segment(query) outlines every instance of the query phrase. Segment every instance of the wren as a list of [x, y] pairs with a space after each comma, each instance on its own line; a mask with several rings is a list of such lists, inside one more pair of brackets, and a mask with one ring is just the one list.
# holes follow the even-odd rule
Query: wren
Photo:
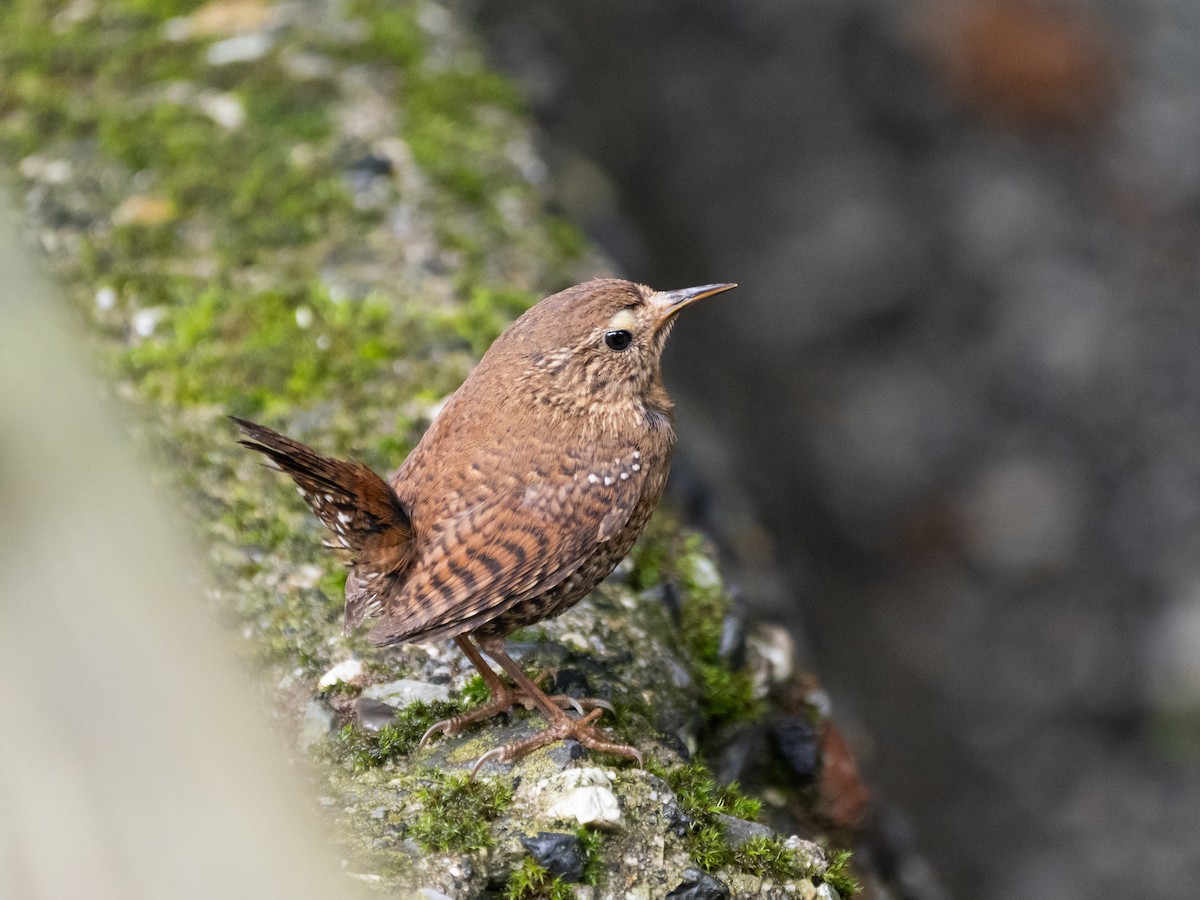
[[[437, 732], [450, 735], [520, 704], [540, 711], [550, 723], [545, 731], [487, 752], [475, 764], [472, 775], [488, 760], [507, 762], [556, 741], [573, 739], [588, 748], [644, 761], [638, 749], [614, 742], [593, 724], [609, 706], [604, 700], [548, 696], [504, 650], [504, 638], [514, 630], [559, 614], [578, 602], [624, 558], [647, 523], [664, 490], [675, 440], [670, 400], [661, 380], [661, 354], [678, 312], [692, 302], [731, 289], [730, 283], [661, 292], [621, 279], [595, 279], [545, 298], [507, 327], [444, 406], [413, 451], [387, 482], [363, 464], [330, 458], [265, 427], [237, 418], [243, 445], [266, 455], [296, 482], [305, 500], [349, 557], [345, 612], [347, 634], [369, 616], [380, 617], [367, 638], [376, 645], [453, 639], [481, 675], [492, 696], [487, 704], [433, 725], [421, 745]], [[511, 677], [509, 685], [484, 660], [481, 649]]]

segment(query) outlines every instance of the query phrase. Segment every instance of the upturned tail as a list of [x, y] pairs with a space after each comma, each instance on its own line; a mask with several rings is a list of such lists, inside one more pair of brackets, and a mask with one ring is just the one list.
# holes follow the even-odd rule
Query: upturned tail
[[266, 456], [294, 480], [307, 504], [333, 534], [335, 547], [348, 551], [350, 558], [346, 587], [345, 632], [350, 633], [364, 618], [381, 613], [396, 586], [403, 580], [415, 555], [413, 527], [408, 511], [389, 485], [366, 465], [322, 455], [307, 446], [256, 423], [231, 416], [245, 437], [239, 443]]

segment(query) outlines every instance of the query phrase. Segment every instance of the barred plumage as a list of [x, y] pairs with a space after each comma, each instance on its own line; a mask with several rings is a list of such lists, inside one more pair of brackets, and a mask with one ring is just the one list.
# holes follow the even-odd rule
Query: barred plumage
[[[503, 651], [503, 638], [514, 629], [559, 614], [583, 597], [625, 557], [662, 496], [674, 443], [669, 400], [661, 380], [659, 358], [677, 312], [690, 302], [734, 287], [725, 283], [665, 293], [622, 280], [604, 279], [581, 284], [541, 301], [506, 329], [446, 405], [403, 465], [386, 482], [361, 464], [332, 459], [264, 427], [238, 419], [246, 446], [265, 454], [294, 479], [309, 505], [351, 557], [346, 610], [347, 631], [369, 614], [381, 614], [368, 639], [378, 645], [453, 638], [484, 675], [494, 699], [482, 709], [435, 726], [451, 734], [524, 698], [537, 705], [552, 723], [546, 732], [486, 756], [505, 760], [569, 736], [590, 747], [642, 758], [635, 749], [611, 743], [591, 723], [607, 704], [594, 700], [583, 719], [571, 719], [562, 708], [567, 698], [548, 698]], [[471, 637], [518, 683], [514, 691], [481, 660]]]

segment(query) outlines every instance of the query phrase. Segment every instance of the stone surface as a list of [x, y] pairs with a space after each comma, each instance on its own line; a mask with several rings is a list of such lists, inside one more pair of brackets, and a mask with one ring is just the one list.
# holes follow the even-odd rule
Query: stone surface
[[612, 790], [612, 780], [606, 772], [597, 768], [569, 769], [553, 778], [547, 793], [551, 800], [546, 814], [553, 819], [573, 820], [582, 825], [592, 825], [603, 828], [617, 828], [624, 824], [620, 803]]
[[360, 683], [364, 672], [364, 667], [360, 660], [353, 658], [337, 663], [320, 676], [317, 687], [322, 688], [331, 687], [339, 683], [354, 684]]
[[334, 716], [327, 706], [319, 700], [313, 698], [305, 706], [298, 734], [298, 743], [302, 749], [307, 749], [326, 740], [333, 727]]
[[535, 860], [553, 877], [559, 877], [568, 882], [579, 882], [583, 877], [586, 860], [578, 837], [573, 834], [545, 832], [540, 832], [535, 836], [521, 838], [521, 843]]
[[393, 723], [399, 710], [395, 707], [377, 700], [360, 696], [354, 703], [355, 720], [361, 730], [377, 732], [385, 726]]
[[418, 701], [426, 703], [449, 700], [450, 689], [447, 685], [435, 684], [409, 679], [397, 679], [386, 683], [370, 685], [363, 690], [362, 696], [374, 700], [384, 702], [399, 708]]
[[716, 817], [721, 824], [724, 834], [731, 847], [738, 848], [753, 838], [760, 837], [765, 837], [769, 838], [775, 836], [775, 831], [766, 825], [726, 815], [721, 814]]
[[710, 875], [698, 869], [691, 868], [684, 871], [683, 875], [685, 880], [667, 894], [668, 900], [724, 900], [730, 896], [730, 890], [724, 883]]

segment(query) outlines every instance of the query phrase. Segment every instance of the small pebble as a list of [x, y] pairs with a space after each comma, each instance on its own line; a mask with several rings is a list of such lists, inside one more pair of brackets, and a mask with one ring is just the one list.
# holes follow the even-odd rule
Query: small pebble
[[724, 900], [730, 896], [729, 888], [722, 882], [716, 878], [698, 869], [688, 868], [683, 872], [684, 880], [673, 890], [666, 895], [667, 900]]
[[236, 95], [226, 92], [205, 94], [198, 99], [198, 103], [202, 111], [217, 124], [228, 131], [237, 131], [246, 123], [246, 112], [243, 103]]
[[250, 33], [229, 38], [212, 44], [206, 54], [206, 60], [211, 65], [217, 66], [254, 61], [260, 59], [270, 52], [274, 44], [274, 39], [271, 35], [263, 33]]
[[817, 731], [811, 720], [805, 716], [781, 716], [771, 723], [771, 733], [778, 753], [786, 763], [790, 772], [803, 781], [809, 781], [815, 776], [820, 760], [820, 743]]
[[140, 337], [146, 338], [152, 336], [159, 323], [167, 314], [167, 309], [163, 307], [153, 307], [139, 310], [133, 315], [132, 324], [134, 332]]
[[758, 837], [772, 838], [777, 836], [773, 829], [768, 826], [719, 813], [715, 818], [720, 822], [725, 839], [731, 847], [736, 849], [752, 839]]
[[416, 701], [427, 703], [449, 700], [450, 690], [448, 686], [407, 679], [399, 679], [390, 682], [368, 686], [363, 692], [363, 697], [388, 703], [400, 709]]
[[379, 701], [364, 697], [360, 697], [355, 700], [354, 709], [356, 720], [361, 730], [371, 732], [377, 732], [384, 727], [393, 723], [398, 711], [395, 707]]
[[362, 662], [354, 657], [336, 664], [324, 673], [318, 681], [318, 688], [328, 688], [340, 682], [348, 684], [354, 684], [361, 680], [364, 674], [364, 668]]
[[574, 834], [545, 832], [540, 832], [534, 837], [522, 837], [520, 841], [538, 863], [545, 868], [550, 875], [573, 883], [582, 880], [586, 862], [579, 839]]
[[574, 789], [553, 804], [546, 814], [552, 819], [573, 820], [582, 825], [593, 825], [603, 828], [612, 828], [619, 827], [624, 823], [618, 799], [612, 791], [606, 787], [592, 785]]

